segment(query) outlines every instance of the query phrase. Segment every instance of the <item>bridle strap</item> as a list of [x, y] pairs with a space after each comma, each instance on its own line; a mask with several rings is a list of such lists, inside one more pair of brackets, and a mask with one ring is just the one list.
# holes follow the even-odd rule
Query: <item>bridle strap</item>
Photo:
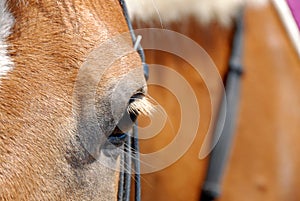
[[[219, 111], [219, 117], [216, 124], [215, 131], [222, 129], [222, 132], [217, 144], [211, 152], [207, 170], [206, 174], [206, 178], [203, 185], [201, 193], [200, 201], [212, 201], [219, 197], [221, 193], [221, 182], [228, 159], [234, 135], [234, 131], [237, 118], [237, 109], [239, 97], [240, 88], [241, 76], [243, 72], [242, 61], [241, 57], [243, 45], [244, 22], [243, 15], [243, 9], [241, 9], [240, 13], [237, 17], [235, 31], [232, 46], [232, 50], [229, 62], [229, 69], [226, 80], [225, 94], [222, 100]], [[225, 114], [226, 115], [224, 125], [222, 120]], [[216, 138], [212, 141], [215, 142]], [[215, 134], [214, 137], [218, 137]]]
[[[126, 4], [125, 0], [119, 0], [120, 4], [122, 8], [123, 14], [127, 23], [131, 36], [133, 43], [134, 45], [136, 41], [136, 36], [130, 19], [128, 10]], [[137, 51], [139, 54], [140, 55], [143, 66], [144, 71], [145, 79], [148, 80], [149, 74], [149, 68], [145, 61], [145, 56], [144, 51], [141, 45], [139, 45], [137, 49]]]
[[124, 145], [124, 150], [122, 154], [121, 155], [121, 159], [120, 166], [121, 164], [120, 172], [118, 188], [118, 201], [128, 201], [130, 200], [131, 178], [132, 169], [134, 171], [135, 193], [135, 201], [140, 201], [141, 199], [140, 173], [139, 151], [138, 134], [137, 129], [137, 124], [135, 124], [131, 132], [131, 134], [128, 134]]
[[[130, 199], [131, 179], [131, 175], [133, 171], [134, 173], [135, 195], [135, 201], [141, 201], [141, 191], [140, 168], [140, 156], [139, 149], [138, 136], [137, 121], [134, 125], [130, 135], [127, 135], [127, 138], [124, 144], [124, 151], [121, 157], [121, 163], [118, 192], [118, 201], [129, 201]], [[126, 4], [124, 0], [119, 0], [126, 21], [131, 35], [133, 44], [135, 47], [141, 58], [142, 64], [143, 66], [145, 79], [148, 80], [149, 75], [149, 71], [148, 66], [145, 61], [145, 57], [144, 52], [140, 44], [136, 42], [137, 38], [134, 32], [133, 27], [131, 23]]]
[[137, 124], [135, 124], [133, 128], [132, 149], [133, 147], [134, 152], [133, 153], [133, 164], [135, 172], [135, 178], [134, 176], [135, 182], [135, 201], [140, 201], [141, 199], [141, 186], [140, 169], [140, 157], [139, 146], [138, 135], [138, 131]]
[[125, 142], [124, 144], [124, 148], [125, 147], [122, 155], [121, 156], [121, 164], [119, 180], [118, 195], [118, 200], [121, 201], [129, 201], [130, 199], [130, 193], [131, 179], [131, 175], [132, 167], [131, 158], [132, 152], [130, 144], [131, 144], [131, 138], [128, 134]]

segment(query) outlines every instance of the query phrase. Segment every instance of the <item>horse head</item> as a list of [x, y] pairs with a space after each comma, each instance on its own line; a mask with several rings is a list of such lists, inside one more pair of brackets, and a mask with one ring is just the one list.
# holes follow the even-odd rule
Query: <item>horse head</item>
[[146, 88], [141, 61], [138, 54], [134, 51], [126, 22], [119, 1], [91, 0], [62, 0], [58, 1], [36, 0], [1, 0], [0, 5], [0, 160], [0, 200], [116, 200], [120, 148], [123, 143], [121, 138], [116, 146], [111, 146], [110, 137], [113, 133], [117, 137], [121, 129], [116, 126], [126, 113], [138, 113], [140, 104], [133, 104], [135, 99], [142, 104]]

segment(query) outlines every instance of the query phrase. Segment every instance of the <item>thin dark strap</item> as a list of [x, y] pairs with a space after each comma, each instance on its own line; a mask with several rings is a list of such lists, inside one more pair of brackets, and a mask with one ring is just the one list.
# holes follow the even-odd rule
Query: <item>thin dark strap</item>
[[118, 200], [121, 201], [123, 200], [124, 190], [124, 173], [125, 175], [124, 168], [124, 160], [125, 152], [123, 152], [120, 157], [120, 172], [119, 176], [118, 191]]
[[[125, 170], [120, 173], [119, 187], [118, 194], [118, 200], [127, 201], [131, 200], [130, 199], [131, 174], [132, 166], [133, 166], [135, 173], [135, 201], [141, 201], [141, 194], [140, 171], [140, 157], [138, 139], [138, 135], [137, 124], [135, 124], [132, 131], [132, 137], [127, 136], [129, 137], [125, 143], [125, 148], [123, 164]], [[123, 14], [127, 23], [132, 39], [133, 45], [135, 44], [137, 39], [133, 29], [126, 4], [124, 0], [119, 0], [121, 6], [123, 11]], [[146, 80], [148, 80], [149, 74], [149, 70], [148, 66], [145, 61], [145, 55], [142, 46], [138, 44], [137, 51], [140, 55], [144, 71], [144, 75]]]
[[134, 151], [133, 154], [133, 162], [135, 174], [135, 201], [140, 201], [141, 199], [141, 189], [140, 172], [140, 159], [139, 146], [138, 135], [138, 131], [137, 124], [135, 124], [133, 128], [133, 132], [132, 147]]
[[119, 180], [118, 187], [118, 196], [117, 194], [118, 201], [129, 201], [130, 199], [131, 178], [131, 174], [132, 166], [131, 159], [132, 151], [130, 146], [131, 144], [131, 137], [127, 136], [124, 145], [124, 149], [121, 155], [120, 170]]
[[131, 161], [132, 156], [131, 141], [131, 137], [129, 136], [128, 135], [126, 143], [124, 144], [125, 148], [124, 169], [124, 194], [123, 201], [129, 201], [130, 199], [131, 180], [132, 160]]
[[140, 176], [140, 161], [139, 163], [140, 157], [139, 151], [138, 134], [138, 129], [136, 124], [135, 124], [132, 131], [132, 137], [128, 136], [124, 145], [126, 147], [124, 150], [123, 154], [121, 154], [121, 164], [118, 191], [118, 200], [123, 201], [129, 201], [130, 200], [131, 178], [131, 174], [132, 166], [133, 166], [135, 174], [134, 179], [135, 177], [135, 201], [141, 201], [141, 197]]
[[[130, 19], [128, 10], [126, 4], [124, 0], [119, 0], [121, 6], [123, 11], [123, 14], [127, 23], [132, 39], [133, 43], [133, 45], [136, 41], [136, 36]], [[143, 66], [145, 79], [148, 80], [149, 74], [149, 68], [146, 62], [145, 61], [145, 56], [144, 51], [141, 45], [139, 45], [137, 49], [137, 51], [139, 54], [141, 58], [142, 64]]]
[[[243, 34], [244, 30], [243, 17], [243, 10], [241, 10], [236, 22], [236, 27], [232, 47], [232, 51], [231, 56], [229, 62], [229, 70], [227, 75], [225, 92], [226, 90], [226, 96], [224, 96], [220, 106], [219, 115], [220, 117], [226, 115], [224, 126], [220, 138], [211, 153], [208, 166], [206, 177], [201, 193], [200, 201], [212, 201], [219, 197], [221, 190], [221, 182], [228, 159], [231, 148], [237, 116], [237, 109], [239, 97], [240, 87], [240, 83], [241, 75], [243, 71], [242, 66], [241, 56], [243, 47]], [[216, 125], [215, 130], [219, 130], [223, 125], [219, 117]]]
[[122, 8], [123, 14], [124, 16], [129, 29], [133, 42], [137, 41], [136, 40], [136, 37], [134, 32], [132, 24], [130, 19], [128, 10], [126, 4], [124, 0], [119, 0], [120, 2], [120, 4]]

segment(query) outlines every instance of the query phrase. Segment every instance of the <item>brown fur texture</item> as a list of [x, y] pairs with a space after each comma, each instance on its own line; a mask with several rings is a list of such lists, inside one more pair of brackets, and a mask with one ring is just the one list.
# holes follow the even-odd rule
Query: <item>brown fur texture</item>
[[[74, 88], [79, 70], [88, 57], [101, 43], [114, 36], [128, 31], [118, 0], [74, 0], [50, 1], [36, 0], [20, 1], [8, 0], [8, 8], [16, 20], [12, 32], [7, 41], [10, 47], [11, 58], [14, 63], [14, 69], [8, 73], [6, 77], [1, 80], [0, 92], [0, 200], [116, 200], [117, 177], [118, 173], [115, 169], [118, 164], [116, 159], [100, 152], [98, 157], [86, 162], [82, 157], [87, 157], [78, 140], [78, 120], [80, 113], [74, 105]], [[129, 53], [114, 62], [111, 68], [106, 70], [97, 86], [97, 97], [96, 104], [98, 120], [108, 120], [112, 118], [107, 116], [106, 106], [113, 93], [112, 89], [116, 88], [117, 83], [126, 77], [128, 72], [139, 67], [132, 79], [135, 84], [128, 83], [124, 86], [126, 94], [133, 95], [137, 89], [136, 82], [140, 88], [144, 87], [144, 80], [139, 56], [135, 53]], [[125, 111], [127, 100], [123, 98], [120, 103], [120, 111]], [[119, 46], [125, 45], [130, 46], [131, 40], [128, 36], [127, 39], [120, 42]], [[102, 61], [108, 60], [112, 55], [103, 53]], [[86, 100], [78, 99], [76, 103], [84, 105]], [[103, 162], [111, 164], [110, 168], [104, 167]], [[113, 125], [104, 128], [110, 129], [105, 132], [110, 133]], [[120, 112], [115, 116], [121, 119]], [[94, 75], [92, 70], [89, 74]]]

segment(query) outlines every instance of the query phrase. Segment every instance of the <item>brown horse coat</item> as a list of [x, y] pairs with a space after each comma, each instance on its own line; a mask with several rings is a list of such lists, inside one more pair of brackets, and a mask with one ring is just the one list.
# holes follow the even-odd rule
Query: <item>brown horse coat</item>
[[[60, 1], [28, 0], [24, 1], [14, 0], [0, 2], [0, 14], [5, 17], [0, 19], [1, 31], [5, 29], [6, 33], [1, 35], [0, 41], [8, 46], [1, 46], [6, 52], [0, 54], [1, 58], [0, 77], [0, 200], [114, 200], [116, 196], [117, 181], [118, 177], [116, 171], [118, 162], [113, 150], [108, 150], [108, 155], [103, 153], [102, 147], [106, 140], [105, 136], [110, 134], [127, 107], [128, 99], [140, 89], [145, 87], [144, 79], [139, 56], [133, 49], [129, 34], [116, 42], [113, 48], [124, 50], [126, 54], [116, 58], [112, 49], [104, 49], [101, 44], [113, 37], [128, 31], [118, 0], [87, 0], [68, 0]], [[116, 115], [112, 116], [110, 105], [114, 90], [124, 84], [118, 93]], [[95, 111], [96, 119], [89, 121], [89, 111], [84, 111], [85, 105], [90, 102], [95, 103]], [[84, 125], [94, 130], [95, 136], [81, 136], [81, 131], [84, 135]], [[114, 56], [115, 60], [109, 67], [100, 72], [101, 62], [110, 61]], [[94, 89], [92, 97], [84, 96], [89, 87], [92, 82]], [[87, 146], [97, 153], [88, 153], [83, 145]], [[110, 164], [110, 168], [102, 164]], [[98, 122], [101, 129], [97, 130]]]

